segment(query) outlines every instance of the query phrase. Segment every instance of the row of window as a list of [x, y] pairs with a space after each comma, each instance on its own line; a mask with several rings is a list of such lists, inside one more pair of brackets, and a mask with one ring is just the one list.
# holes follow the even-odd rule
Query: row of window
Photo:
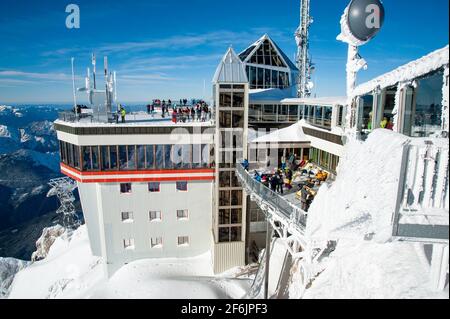
[[238, 110], [234, 110], [232, 111], [220, 111], [219, 114], [219, 127], [222, 128], [243, 128], [244, 126], [244, 111]]
[[[410, 85], [401, 89], [397, 117], [397, 128], [400, 133], [413, 137], [428, 137], [440, 131], [442, 123], [442, 103], [444, 79], [444, 71], [441, 69], [423, 77], [416, 79], [414, 85]], [[395, 85], [360, 97], [362, 101], [359, 105], [357, 124], [359, 130], [365, 130], [370, 131], [379, 127], [393, 129], [394, 125], [393, 120], [394, 120], [395, 98], [399, 86]], [[444, 81], [448, 81], [448, 77]]]
[[[252, 63], [286, 68], [287, 67], [275, 49], [268, 40], [264, 40], [264, 41], [253, 54], [248, 60], [248, 63]], [[256, 45], [252, 45], [239, 55], [239, 56], [243, 62], [254, 49]]]
[[[174, 184], [176, 184], [176, 190], [179, 191], [187, 192], [188, 190], [188, 182], [186, 181], [178, 181]], [[132, 183], [121, 183], [120, 186], [120, 193], [131, 193], [132, 191]], [[148, 185], [148, 191], [151, 192], [160, 192], [160, 182], [149, 182]]]
[[[249, 107], [249, 123], [262, 122], [296, 122], [303, 119], [314, 125], [329, 129], [331, 128], [332, 112], [333, 111], [331, 106], [306, 105], [279, 105], [267, 104], [263, 105], [257, 104], [251, 104]], [[344, 106], [339, 106], [337, 117], [337, 125], [342, 127], [344, 119]]]
[[219, 106], [222, 107], [244, 108], [244, 93], [242, 92], [221, 92], [219, 96]]
[[250, 86], [250, 89], [259, 89], [278, 88], [283, 89], [289, 87], [289, 73], [275, 70], [267, 68], [252, 66], [247, 66], [246, 71]]
[[163, 145], [127, 145], [77, 146], [60, 140], [60, 151], [61, 161], [69, 166], [85, 171], [133, 170], [172, 169], [180, 169], [213, 168], [214, 150], [212, 146], [205, 144]]
[[[132, 212], [122, 212], [121, 214], [121, 218], [122, 222], [126, 223], [130, 223], [134, 222], [134, 213]], [[161, 211], [149, 211], [149, 221], [153, 222], [154, 221], [162, 221], [162, 215]], [[185, 209], [181, 209], [183, 210], [177, 210], [176, 213], [177, 220], [185, 220], [189, 219], [189, 211]]]
[[333, 173], [336, 173], [336, 169], [339, 163], [339, 157], [335, 155], [319, 149], [312, 147], [309, 152], [310, 156], [310, 160], [326, 170], [327, 170]]
[[[153, 248], [163, 248], [163, 237], [159, 236], [158, 237], [154, 237], [150, 238], [150, 247]], [[126, 238], [128, 239], [123, 239], [123, 245], [124, 249], [129, 250], [134, 250], [135, 248], [135, 242], [134, 238]], [[185, 246], [189, 246], [190, 241], [189, 236], [178, 236], [177, 239], [177, 246], [181, 247]]]

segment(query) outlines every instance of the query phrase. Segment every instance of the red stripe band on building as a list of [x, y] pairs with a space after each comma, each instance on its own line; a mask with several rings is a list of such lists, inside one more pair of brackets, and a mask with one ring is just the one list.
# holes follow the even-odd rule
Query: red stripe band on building
[[165, 170], [121, 171], [113, 171], [83, 172], [70, 167], [62, 163], [61, 164], [61, 172], [67, 176], [79, 182], [86, 183], [108, 183], [141, 182], [150, 182], [157, 181], [155, 182], [174, 181], [214, 181], [214, 169], [199, 169]]

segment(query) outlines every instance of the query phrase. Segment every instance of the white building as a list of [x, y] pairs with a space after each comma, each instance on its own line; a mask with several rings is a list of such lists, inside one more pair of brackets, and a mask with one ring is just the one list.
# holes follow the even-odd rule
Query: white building
[[215, 173], [210, 155], [213, 150], [214, 130], [211, 122], [183, 124], [174, 124], [169, 121], [152, 121], [149, 114], [141, 116], [124, 124], [99, 123], [86, 121], [71, 122], [59, 120], [54, 122], [61, 148], [61, 169], [63, 173], [77, 181], [84, 217], [87, 225], [93, 254], [105, 258], [109, 275], [128, 262], [142, 258], [171, 257], [188, 257], [200, 255], [211, 249], [211, 231]]

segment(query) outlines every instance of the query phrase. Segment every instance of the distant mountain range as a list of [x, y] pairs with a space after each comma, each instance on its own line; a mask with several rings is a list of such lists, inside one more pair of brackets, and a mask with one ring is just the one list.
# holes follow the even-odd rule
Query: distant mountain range
[[11, 257], [28, 260], [35, 249], [35, 243], [41, 234], [43, 228], [52, 225], [58, 221], [55, 211], [59, 205], [57, 198], [45, 196], [49, 190], [48, 181], [52, 178], [61, 176], [59, 165], [59, 148], [52, 122], [56, 119], [59, 111], [66, 110], [71, 106], [58, 105], [10, 106], [0, 105], [0, 257]]

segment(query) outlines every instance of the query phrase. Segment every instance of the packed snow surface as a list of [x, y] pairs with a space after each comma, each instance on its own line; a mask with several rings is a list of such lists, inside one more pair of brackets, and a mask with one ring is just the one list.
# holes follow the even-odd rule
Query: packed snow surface
[[148, 299], [169, 298], [194, 299], [201, 298], [239, 298], [243, 296], [251, 282], [247, 279], [235, 279], [232, 273], [225, 276], [214, 276], [212, 271], [209, 253], [192, 258], [145, 259], [130, 263], [121, 268], [108, 280], [103, 275], [103, 265], [101, 259], [92, 255], [89, 244], [86, 226], [81, 226], [69, 237], [62, 236], [57, 238], [51, 247], [46, 258], [31, 265], [17, 274], [12, 285], [9, 298], [144, 298]]
[[441, 292], [432, 291], [429, 286], [429, 266], [422, 263], [413, 243], [405, 242], [396, 242], [381, 244], [376, 243], [350, 240], [341, 240], [328, 260], [323, 262], [324, 271], [313, 282], [311, 288], [307, 289], [303, 298], [308, 299], [324, 298], [353, 299], [402, 299], [449, 298], [448, 290]]

